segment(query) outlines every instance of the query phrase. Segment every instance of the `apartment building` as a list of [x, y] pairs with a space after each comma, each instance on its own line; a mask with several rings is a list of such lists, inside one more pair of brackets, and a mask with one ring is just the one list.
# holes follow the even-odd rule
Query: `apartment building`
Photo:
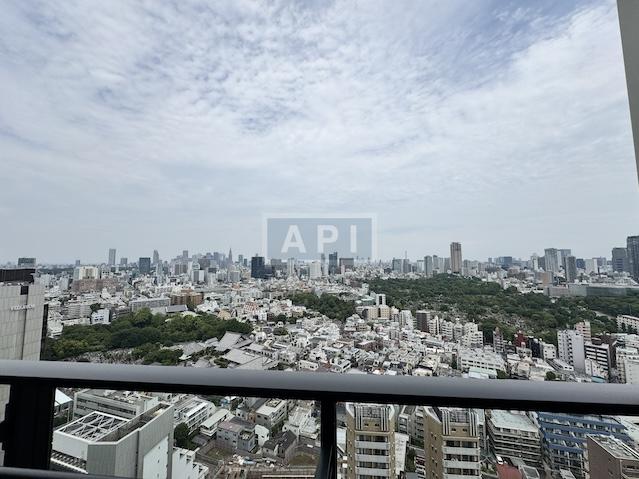
[[600, 478], [613, 479], [629, 479], [639, 477], [639, 453], [627, 444], [620, 440], [614, 437], [596, 436], [587, 436], [587, 472], [586, 477], [594, 479]]
[[486, 412], [489, 442], [491, 450], [498, 456], [505, 457], [520, 458], [528, 465], [537, 468], [542, 466], [541, 435], [539, 429], [527, 415], [500, 410], [490, 410]]
[[436, 408], [426, 407], [424, 417], [424, 447], [425, 455], [424, 470], [426, 479], [456, 479], [462, 476], [467, 479], [481, 477], [481, 457], [480, 436], [477, 415], [472, 409], [452, 408]]
[[395, 407], [391, 405], [361, 404], [346, 403], [346, 417], [347, 431], [346, 436], [347, 468], [344, 475], [348, 479], [389, 478], [394, 477], [396, 468], [395, 459], [395, 434], [396, 414]]

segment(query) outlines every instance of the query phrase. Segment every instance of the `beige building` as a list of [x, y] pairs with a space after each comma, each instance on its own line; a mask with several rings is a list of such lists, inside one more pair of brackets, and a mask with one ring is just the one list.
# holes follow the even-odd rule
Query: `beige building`
[[393, 478], [396, 470], [395, 455], [395, 434], [396, 412], [392, 405], [361, 404], [346, 403], [346, 412], [347, 432], [346, 436], [347, 466], [344, 476], [348, 479]]
[[457, 479], [462, 477], [468, 479], [481, 477], [481, 466], [480, 433], [477, 415], [472, 409], [450, 408], [438, 408], [426, 407], [424, 417], [424, 450], [425, 454], [424, 469], [426, 479]]
[[627, 479], [639, 477], [639, 453], [631, 447], [615, 437], [609, 436], [587, 436], [587, 456], [588, 456], [586, 477], [593, 479], [601, 478], [612, 479]]

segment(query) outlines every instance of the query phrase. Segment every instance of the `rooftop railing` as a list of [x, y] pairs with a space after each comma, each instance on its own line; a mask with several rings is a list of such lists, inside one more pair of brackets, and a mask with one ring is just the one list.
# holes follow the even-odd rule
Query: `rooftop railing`
[[0, 365], [0, 383], [11, 387], [5, 420], [0, 427], [0, 437], [5, 449], [4, 468], [0, 468], [0, 477], [21, 477], [22, 472], [11, 468], [24, 468], [41, 471], [37, 477], [75, 477], [49, 472], [53, 426], [55, 388], [90, 388], [211, 395], [234, 395], [246, 397], [273, 397], [285, 399], [314, 400], [320, 403], [321, 450], [316, 478], [336, 478], [337, 472], [336, 403], [343, 402], [379, 403], [402, 405], [418, 405], [593, 414], [639, 415], [639, 387], [631, 385], [503, 380], [481, 380], [429, 377], [364, 375], [271, 371], [253, 371], [226, 369], [209, 369], [163, 366], [114, 365], [85, 363], [1, 360]]

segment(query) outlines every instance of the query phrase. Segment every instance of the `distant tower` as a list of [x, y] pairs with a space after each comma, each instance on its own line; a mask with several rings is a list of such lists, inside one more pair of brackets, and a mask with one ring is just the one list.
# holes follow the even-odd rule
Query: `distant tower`
[[116, 250], [115, 248], [111, 248], [110, 250], [109, 248], [108, 261], [108, 265], [110, 266], [114, 266], [116, 262]]
[[546, 271], [554, 273], [559, 271], [559, 251], [555, 248], [548, 248], [544, 250], [545, 268]]
[[160, 260], [158, 250], [154, 250], [153, 252], [153, 256], [152, 263], [155, 265], [159, 264]]
[[627, 250], [629, 269], [631, 275], [634, 280], [639, 281], [639, 236], [628, 236], [627, 239]]
[[564, 258], [564, 267], [566, 282], [571, 283], [575, 281], [577, 276], [576, 257], [571, 255]]
[[461, 244], [457, 242], [452, 242], [450, 245], [450, 251], [451, 271], [458, 274], [462, 272], [462, 255]]
[[230, 248], [229, 247], [228, 260], [227, 259], [228, 266], [231, 266], [233, 263], [233, 258], [232, 249]]

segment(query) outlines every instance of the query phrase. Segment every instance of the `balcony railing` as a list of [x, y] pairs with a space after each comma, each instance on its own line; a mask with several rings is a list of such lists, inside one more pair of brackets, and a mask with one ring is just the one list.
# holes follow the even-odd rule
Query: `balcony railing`
[[[639, 386], [612, 384], [590, 384], [504, 380], [478, 380], [430, 377], [357, 375], [271, 371], [255, 371], [157, 366], [113, 365], [84, 363], [17, 361], [1, 360], [0, 365], [0, 384], [11, 386], [5, 420], [0, 429], [0, 437], [5, 449], [4, 468], [0, 468], [0, 477], [36, 477], [34, 470], [30, 476], [21, 476], [22, 472], [8, 468], [48, 469], [50, 464], [55, 389], [59, 387], [90, 388], [211, 395], [231, 395], [320, 401], [321, 450], [316, 478], [335, 478], [337, 473], [336, 402], [353, 402], [460, 407], [534, 411], [628, 415], [639, 415]], [[39, 477], [76, 477], [43, 471]]]

